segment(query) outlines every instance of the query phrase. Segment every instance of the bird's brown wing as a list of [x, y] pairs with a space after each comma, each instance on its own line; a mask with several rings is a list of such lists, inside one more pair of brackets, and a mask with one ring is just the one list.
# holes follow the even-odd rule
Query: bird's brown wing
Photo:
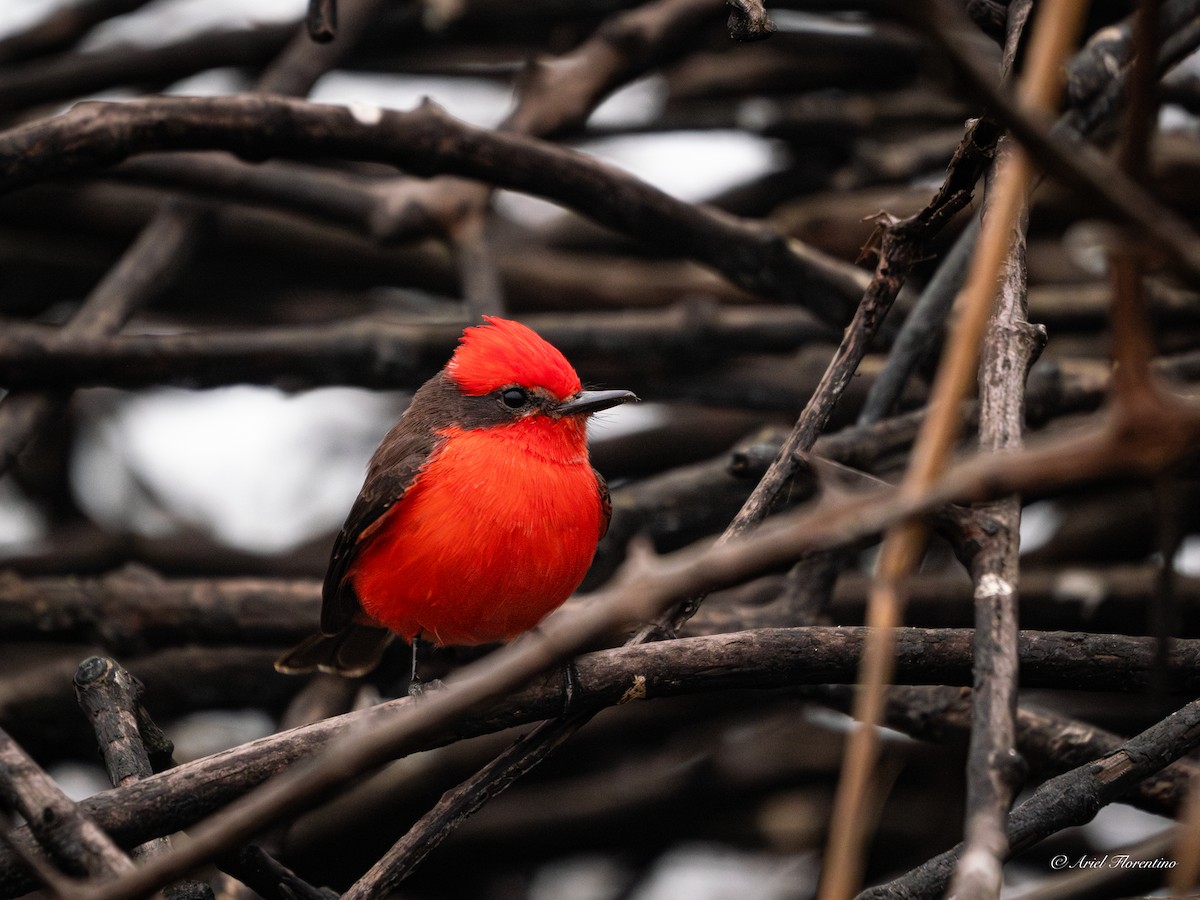
[[317, 670], [349, 677], [363, 676], [376, 667], [394, 636], [384, 628], [374, 627], [360, 616], [361, 604], [348, 574], [350, 566], [359, 551], [380, 529], [415, 478], [428, 454], [421, 456], [415, 452], [398, 466], [377, 468], [373, 460], [365, 483], [335, 543], [324, 583], [320, 631], [284, 653], [275, 663], [275, 670], [290, 674], [300, 674]]
[[382, 529], [442, 438], [423, 428], [406, 428], [403, 418], [386, 436], [371, 461], [366, 479], [335, 542], [323, 586], [321, 630], [326, 635], [336, 634], [357, 620], [361, 611], [360, 601], [347, 575], [357, 555]]

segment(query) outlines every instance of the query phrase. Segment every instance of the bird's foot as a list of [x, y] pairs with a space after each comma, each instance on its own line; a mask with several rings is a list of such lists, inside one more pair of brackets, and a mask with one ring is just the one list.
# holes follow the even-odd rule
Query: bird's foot
[[408, 689], [408, 693], [410, 697], [418, 700], [433, 691], [439, 690], [444, 687], [443, 681], [439, 679], [433, 679], [428, 681], [418, 680], [411, 680]]

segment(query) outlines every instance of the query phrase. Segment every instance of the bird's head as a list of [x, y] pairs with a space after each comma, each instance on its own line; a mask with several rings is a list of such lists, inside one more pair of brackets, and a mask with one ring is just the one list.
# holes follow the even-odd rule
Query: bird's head
[[513, 421], [541, 415], [557, 420], [568, 419], [582, 426], [588, 415], [638, 398], [631, 391], [584, 391], [577, 373], [561, 352], [525, 325], [498, 317], [484, 316], [485, 324], [465, 329], [455, 353], [445, 368], [445, 374], [464, 396], [490, 399], [503, 421]]

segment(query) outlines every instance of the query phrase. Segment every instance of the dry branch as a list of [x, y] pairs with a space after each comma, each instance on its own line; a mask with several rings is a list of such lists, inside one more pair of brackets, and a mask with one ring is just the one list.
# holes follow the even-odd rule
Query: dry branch
[[[1040, 785], [1031, 797], [1013, 810], [1008, 821], [1009, 842], [1013, 853], [1028, 849], [1040, 840], [1068, 826], [1087, 824], [1099, 809], [1131, 790], [1138, 782], [1194, 749], [1200, 742], [1200, 701], [1195, 701], [1103, 756]], [[936, 898], [942, 895], [962, 847], [958, 847], [937, 857], [886, 885], [868, 890], [859, 895], [861, 900]]]
[[22, 815], [40, 844], [71, 874], [77, 876], [88, 875], [110, 877], [133, 870], [133, 863], [111, 840], [108, 835], [76, 807], [54, 782], [5, 732], [0, 731], [0, 792], [9, 807]]
[[418, 175], [456, 174], [544, 197], [577, 210], [606, 225], [640, 238], [666, 252], [682, 254], [712, 267], [743, 288], [804, 305], [830, 323], [844, 322], [850, 298], [857, 298], [866, 280], [865, 273], [784, 237], [767, 226], [680, 201], [639, 180], [574, 152], [518, 135], [480, 130], [457, 121], [430, 103], [408, 113], [381, 109], [357, 110], [264, 96], [138, 100], [120, 104], [85, 103], [58, 117], [0, 134], [0, 192], [53, 177], [90, 171], [147, 151], [222, 149], [254, 160], [275, 157], [302, 159], [327, 156], [386, 163]]
[[[1007, 846], [1004, 825], [1022, 776], [1015, 745], [1015, 723], [1018, 683], [1017, 639], [1018, 621], [1020, 499], [1010, 496], [975, 510], [990, 520], [979, 552], [972, 558], [970, 568], [974, 591], [976, 636], [975, 707], [968, 760], [968, 807], [965, 832], [966, 847], [955, 876], [955, 889], [965, 898], [998, 897], [1002, 882], [1001, 869]], [[1036, 329], [1027, 320], [1024, 214], [1013, 225], [1009, 255], [1004, 264], [995, 309], [981, 348], [979, 440], [981, 451], [1007, 452], [1021, 447], [1024, 424], [1024, 384], [1027, 371], [1045, 340], [1045, 331]]]
[[[1126, 739], [1102, 728], [1032, 705], [1021, 704], [1016, 713], [1017, 747], [1034, 774], [1060, 774], [1118, 749]], [[973, 699], [971, 690], [964, 687], [892, 685], [887, 693], [886, 720], [888, 726], [922, 740], [942, 742], [964, 740], [971, 727]], [[1184, 805], [1190, 781], [1200, 773], [1200, 764], [1185, 758], [1176, 761], [1157, 774], [1139, 783], [1126, 802], [1152, 813], [1169, 817], [1177, 816]], [[814, 699], [848, 713], [852, 701], [853, 687], [840, 685], [825, 685], [812, 690]]]
[[[852, 683], [866, 636], [866, 628], [769, 629], [607, 650], [581, 656], [574, 661], [577, 680], [574, 708], [582, 712], [619, 704], [633, 687], [640, 700], [722, 690], [779, 688], [807, 684]], [[374, 723], [407, 719], [414, 702], [407, 698], [278, 734], [155, 775], [83, 801], [80, 809], [123, 844], [131, 846], [190, 826], [276, 774], [323, 753], [341, 736], [357, 734]], [[1022, 672], [1029, 686], [1139, 692], [1155, 679], [1155, 645], [1151, 638], [1024, 632], [1020, 646]], [[553, 716], [563, 709], [561, 675], [555, 672], [520, 691], [435, 730], [422, 732], [395, 749], [402, 755]], [[900, 635], [897, 678], [925, 683], [970, 683], [973, 634], [969, 630], [907, 629]], [[1200, 690], [1194, 661], [1200, 657], [1200, 641], [1178, 641], [1168, 662], [1180, 691]], [[0, 853], [0, 893], [7, 897], [27, 885], [15, 860]]]
[[[12, 388], [54, 389], [101, 384], [130, 388], [165, 383], [206, 386], [234, 383], [281, 383], [293, 388], [300, 385], [350, 384], [389, 389], [418, 385], [437, 371], [469, 320], [371, 316], [321, 326], [187, 334], [74, 337], [47, 329], [9, 329], [0, 341], [0, 382]], [[782, 352], [816, 342], [828, 342], [831, 331], [802, 309], [783, 307], [725, 308], [693, 302], [674, 309], [587, 314], [526, 316], [524, 320], [573, 359], [585, 361], [614, 347], [654, 366], [662, 365], [656, 354], [670, 354], [682, 362], [689, 357], [708, 361], [733, 354]]]
[[[205, 216], [197, 208], [172, 200], [165, 202], [118, 263], [94, 289], [61, 333], [66, 337], [114, 335], [137, 309], [142, 307], [170, 284], [170, 279], [186, 265], [205, 224]], [[53, 397], [16, 392], [6, 395], [0, 408], [0, 473], [8, 470], [15, 457], [55, 412], [59, 401]], [[346, 34], [336, 49], [317, 54], [293, 39], [259, 81], [260, 90], [303, 93], [333, 64], [352, 37]], [[378, 0], [359, 0], [354, 4], [353, 31], [361, 34], [372, 17]]]
[[[15, 640], [89, 641], [116, 653], [141, 653], [147, 648], [189, 642], [211, 645], [241, 643], [277, 647], [294, 643], [307, 634], [320, 609], [320, 581], [247, 578], [166, 579], [135, 566], [94, 578], [0, 576], [0, 630]], [[1161, 576], [1153, 565], [1024, 570], [1020, 583], [1021, 620], [1032, 629], [1066, 631], [1148, 633], [1147, 610]], [[776, 615], [775, 608], [785, 588], [779, 575], [724, 594], [704, 606], [685, 628], [689, 636], [718, 634], [761, 626]], [[634, 520], [623, 527], [628, 533], [650, 524], [667, 536], [669, 519], [699, 515], [683, 505], [698, 491], [711, 494], [721, 489], [710, 479], [727, 476], [725, 460], [702, 466], [703, 477], [674, 489], [667, 478], [650, 499], [640, 492], [618, 491], [618, 516], [624, 509]], [[910, 624], [921, 626], [970, 627], [972, 586], [965, 576], [949, 573], [914, 575], [908, 609]], [[846, 571], [840, 575], [827, 613], [833, 621], [845, 625], [862, 624], [868, 586], [867, 577]], [[1200, 579], [1179, 575], [1175, 587], [1186, 636], [1200, 634]], [[158, 669], [145, 673], [156, 681], [164, 670]], [[779, 441], [761, 448], [764, 458]], [[630, 504], [643, 502], [647, 508], [635, 511]], [[640, 517], [661, 514], [661, 521]], [[174, 664], [190, 666], [192, 658]]]
[[7, 64], [67, 49], [72, 46], [94, 26], [114, 16], [134, 10], [146, 4], [149, 0], [76, 0], [49, 11], [47, 15], [22, 31], [5, 36], [0, 42], [0, 64]]
[[[855, 717], [859, 723], [846, 745], [843, 773], [838, 788], [820, 895], [825, 900], [837, 900], [851, 896], [861, 883], [863, 845], [867, 839], [865, 796], [880, 748], [876, 726], [882, 715], [885, 685], [891, 680], [893, 630], [902, 623], [905, 578], [918, 568], [927, 538], [926, 527], [915, 519], [891, 527], [883, 540], [866, 620], [878, 629], [863, 658], [861, 676], [863, 689], [856, 700]], [[948, 460], [960, 430], [959, 406], [973, 384], [982, 338], [994, 304], [997, 277], [1007, 256], [1033, 170], [1031, 158], [1019, 148], [997, 169], [978, 243], [957, 302], [959, 313], [943, 352], [929, 401], [929, 412], [922, 425], [900, 487], [901, 493], [921, 492], [935, 481]], [[1029, 54], [1020, 82], [1021, 103], [1025, 109], [1043, 112], [1053, 107], [1060, 90], [1056, 70], [1065, 58], [1081, 24], [1085, 6], [1080, 2], [1054, 7], [1053, 14], [1038, 18], [1031, 36]]]

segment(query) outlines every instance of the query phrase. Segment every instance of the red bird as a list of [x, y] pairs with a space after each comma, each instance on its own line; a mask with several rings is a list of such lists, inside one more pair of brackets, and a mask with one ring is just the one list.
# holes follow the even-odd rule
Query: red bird
[[607, 529], [611, 508], [604, 479], [591, 466], [585, 439], [588, 415], [638, 398], [629, 391], [583, 391], [576, 372], [561, 353], [524, 324], [485, 315], [485, 325], [466, 328], [449, 363], [416, 392], [408, 409], [375, 451], [362, 488], [335, 543], [323, 588], [321, 631], [284, 655], [275, 665], [282, 672], [321, 670], [355, 677], [374, 669], [394, 634], [414, 644], [414, 671], [417, 643], [424, 638], [440, 645], [472, 645], [509, 640], [533, 627], [577, 589], [591, 563], [598, 541]]

